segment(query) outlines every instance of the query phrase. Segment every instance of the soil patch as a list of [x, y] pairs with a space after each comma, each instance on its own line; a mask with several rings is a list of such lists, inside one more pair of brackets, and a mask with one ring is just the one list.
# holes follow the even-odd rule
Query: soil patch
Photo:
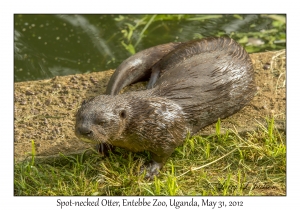
[[[77, 139], [74, 133], [75, 114], [84, 99], [92, 97], [104, 93], [108, 82], [114, 70], [109, 70], [104, 72], [100, 72], [67, 76], [56, 77], [52, 79], [37, 81], [14, 83], [14, 156], [16, 161], [20, 161], [25, 159], [31, 155], [32, 139], [35, 143], [36, 149], [36, 154], [38, 158], [51, 157], [58, 157], [58, 153], [69, 154], [77, 154], [82, 152], [92, 146]], [[285, 50], [278, 51], [252, 54], [250, 56], [253, 62], [255, 71], [257, 90], [257, 94], [249, 105], [245, 107], [239, 112], [226, 119], [222, 120], [222, 130], [232, 129], [242, 133], [255, 130], [261, 124], [266, 125], [266, 118], [274, 117], [276, 127], [281, 130], [285, 130], [286, 116], [286, 54]], [[210, 125], [198, 132], [201, 135], [209, 135], [215, 133], [215, 125]], [[130, 91], [145, 88], [143, 83], [139, 83], [125, 88], [124, 91]]]

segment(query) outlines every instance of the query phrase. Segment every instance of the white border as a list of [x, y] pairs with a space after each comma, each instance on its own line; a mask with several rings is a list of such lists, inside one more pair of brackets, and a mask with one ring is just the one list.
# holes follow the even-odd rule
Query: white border
[[[296, 179], [299, 175], [299, 143], [300, 139], [298, 134], [299, 128], [298, 122], [300, 117], [299, 110], [299, 88], [299, 67], [299, 46], [299, 7], [296, 1], [285, 2], [272, 0], [259, 1], [255, 0], [247, 1], [230, 1], [226, 0], [202, 1], [192, 1], [186, 0], [182, 1], [163, 1], [159, 0], [143, 1], [139, 0], [113, 1], [82, 1], [82, 2], [66, 0], [64, 1], [59, 0], [45, 1], [15, 0], [4, 3], [1, 3], [1, 16], [0, 21], [1, 31], [0, 35], [1, 49], [1, 74], [0, 78], [1, 102], [0, 114], [1, 118], [0, 122], [1, 136], [1, 151], [0, 206], [1, 209], [15, 209], [18, 207], [36, 209], [53, 209], [57, 208], [57, 199], [63, 199], [86, 200], [86, 197], [14, 197], [13, 194], [13, 14], [18, 13], [92, 13], [96, 14], [101, 13], [170, 13], [174, 14], [181, 13], [218, 13], [222, 14], [249, 13], [259, 14], [268, 13], [287, 13], [287, 19], [287, 120], [287, 158], [288, 164], [287, 175], [287, 196], [279, 197], [209, 197], [209, 199], [217, 201], [241, 200], [244, 201], [244, 209], [252, 209], [256, 207], [260, 209], [283, 208], [294, 208], [291, 206], [299, 207], [297, 192], [300, 190], [299, 181]], [[112, 199], [121, 201], [122, 197], [107, 197], [107, 199]], [[191, 197], [176, 197], [177, 200], [191, 199]], [[168, 201], [169, 197], [158, 197], [159, 199]], [[96, 209], [108, 209], [105, 207], [99, 207]], [[126, 210], [133, 207], [122, 207]], [[147, 197], [147, 199], [152, 199], [155, 197]], [[88, 197], [93, 200], [96, 197]], [[185, 206], [179, 209], [186, 209]], [[197, 197], [197, 199], [202, 199], [202, 197]]]

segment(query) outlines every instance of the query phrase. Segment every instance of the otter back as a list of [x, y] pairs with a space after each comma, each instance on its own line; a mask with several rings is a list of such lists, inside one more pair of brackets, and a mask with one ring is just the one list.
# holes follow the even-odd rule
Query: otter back
[[186, 118], [190, 123], [193, 132], [197, 132], [201, 128], [214, 122], [219, 118], [225, 118], [237, 112], [249, 102], [255, 94], [254, 73], [251, 60], [248, 54], [240, 45], [230, 38], [207, 38], [209, 39], [194, 40], [180, 46], [167, 55], [159, 62], [154, 67], [154, 71], [159, 71], [160, 75], [154, 85], [155, 93], [159, 96], [168, 98], [181, 106], [186, 114]]

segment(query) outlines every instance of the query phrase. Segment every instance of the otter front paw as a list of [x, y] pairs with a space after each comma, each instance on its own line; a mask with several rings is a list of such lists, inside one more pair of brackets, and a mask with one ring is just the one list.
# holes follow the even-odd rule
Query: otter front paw
[[151, 163], [150, 163], [142, 170], [143, 171], [141, 172], [146, 171], [145, 179], [153, 180], [155, 178], [153, 177], [158, 175], [160, 170], [162, 169], [163, 165], [163, 163], [159, 163], [153, 160], [152, 159]]

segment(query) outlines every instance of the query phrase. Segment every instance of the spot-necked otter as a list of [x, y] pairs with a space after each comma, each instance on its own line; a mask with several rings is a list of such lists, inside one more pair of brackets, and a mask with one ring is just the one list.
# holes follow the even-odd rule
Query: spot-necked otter
[[[122, 69], [112, 77], [110, 84], [119, 83], [115, 88], [108, 88], [111, 95], [103, 95], [97, 96], [83, 103], [77, 114], [75, 132], [79, 138], [86, 139], [100, 143], [105, 143], [115, 146], [122, 147], [135, 152], [147, 150], [152, 153], [152, 161], [147, 172], [147, 177], [151, 178], [156, 175], [176, 147], [182, 144], [187, 132], [195, 133], [200, 129], [214, 122], [219, 118], [225, 118], [237, 112], [251, 100], [255, 92], [254, 73], [250, 57], [242, 47], [230, 38], [208, 38], [199, 40], [193, 40], [179, 45], [162, 57], [150, 68], [136, 69], [144, 74], [151, 72], [151, 77], [148, 86], [149, 90], [132, 92], [114, 96], [122, 87], [122, 80], [117, 80], [120, 76], [127, 85], [139, 80], [139, 76], [126, 80], [120, 72], [130, 75], [131, 69]], [[140, 57], [133, 57], [134, 61]]]

